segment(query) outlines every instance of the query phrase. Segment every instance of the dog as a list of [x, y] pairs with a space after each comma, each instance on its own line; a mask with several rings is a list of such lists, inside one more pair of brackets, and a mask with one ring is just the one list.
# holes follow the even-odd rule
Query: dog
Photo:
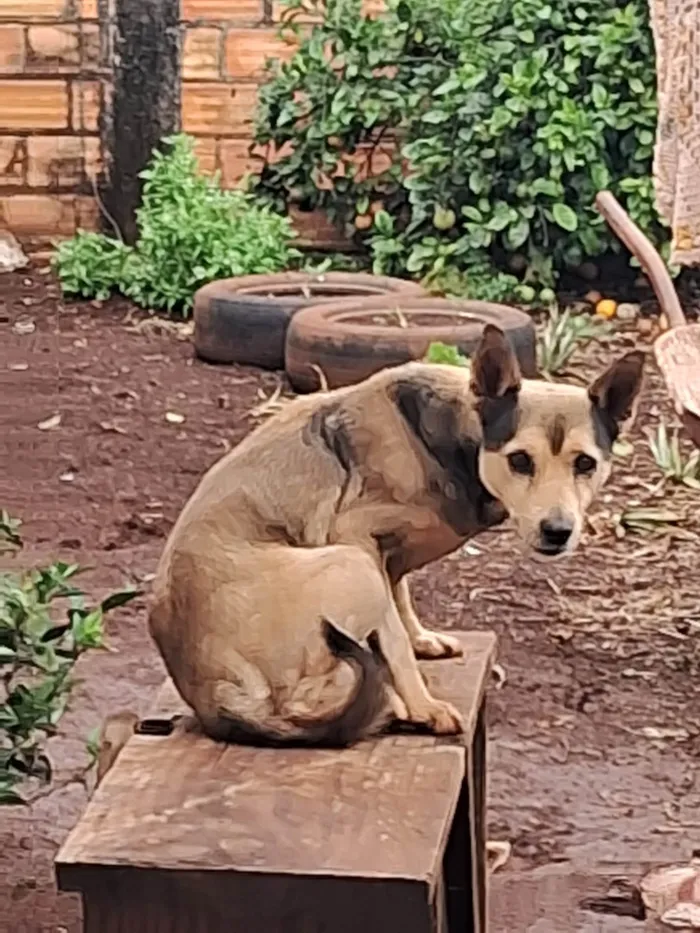
[[512, 517], [525, 548], [543, 561], [570, 554], [579, 542], [588, 505], [609, 475], [612, 446], [640, 393], [644, 354], [630, 351], [587, 388], [522, 380], [517, 360], [503, 332], [489, 325], [469, 370], [447, 365], [410, 363], [381, 371], [359, 384], [298, 399], [256, 430], [208, 471], [179, 517], [167, 541], [155, 579], [148, 625], [177, 689], [196, 714], [204, 731], [215, 739], [265, 745], [345, 746], [383, 729], [393, 717], [443, 735], [462, 731], [459, 712], [449, 703], [431, 696], [415, 658], [443, 658], [461, 653], [456, 638], [424, 628], [413, 609], [407, 579], [409, 573], [455, 550], [471, 537]]

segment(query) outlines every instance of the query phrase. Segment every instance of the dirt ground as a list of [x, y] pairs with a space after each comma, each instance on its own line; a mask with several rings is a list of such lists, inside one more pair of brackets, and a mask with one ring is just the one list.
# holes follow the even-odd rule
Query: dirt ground
[[[605, 891], [609, 876], [638, 877], [649, 865], [685, 859], [700, 842], [700, 640], [700, 591], [697, 492], [685, 489], [654, 493], [658, 477], [641, 430], [657, 422], [661, 410], [672, 416], [654, 371], [632, 437], [634, 451], [619, 460], [614, 480], [594, 510], [588, 538], [575, 558], [552, 567], [535, 566], [519, 555], [511, 530], [498, 530], [416, 576], [414, 590], [419, 611], [431, 623], [453, 629], [490, 628], [498, 633], [506, 684], [490, 696], [490, 836], [513, 842], [513, 858], [493, 878], [491, 897], [492, 933], [609, 933], [642, 928], [637, 922], [580, 910], [580, 898]], [[83, 583], [96, 597], [127, 582], [147, 587], [168, 529], [205, 468], [252, 427], [251, 409], [275, 389], [277, 377], [239, 368], [216, 368], [194, 361], [186, 335], [130, 315], [124, 302], [64, 304], [47, 269], [0, 276], [0, 422], [2, 426], [0, 505], [22, 519], [26, 550], [17, 561], [28, 564], [59, 557], [90, 566]], [[0, 933], [79, 933], [79, 899], [55, 892], [51, 858], [86, 803], [85, 789], [73, 783], [37, 802], [30, 812], [4, 809], [0, 818]], [[113, 616], [108, 627], [110, 650], [85, 659], [80, 666], [81, 681], [60, 737], [50, 747], [60, 778], [84, 760], [86, 735], [110, 709], [146, 707], [164, 673], [145, 630], [144, 602], [140, 598]], [[634, 503], [662, 504], [684, 516], [678, 533], [615, 536], [614, 515]], [[612, 349], [598, 345], [578, 361], [585, 367], [609, 360]], [[60, 425], [41, 431], [38, 424], [60, 412]], [[616, 349], [636, 339], [622, 334], [612, 344]], [[168, 412], [185, 417], [179, 424], [165, 418]]]

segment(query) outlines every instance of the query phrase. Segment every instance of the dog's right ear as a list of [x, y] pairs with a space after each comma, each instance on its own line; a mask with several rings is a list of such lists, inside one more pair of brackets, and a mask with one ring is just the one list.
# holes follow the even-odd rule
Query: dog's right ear
[[472, 359], [471, 390], [478, 398], [493, 399], [502, 398], [508, 394], [516, 395], [521, 386], [521, 374], [519, 365], [514, 352], [503, 331], [491, 324], [487, 324], [484, 330], [480, 345]]
[[498, 450], [515, 435], [518, 421], [518, 396], [521, 385], [520, 368], [514, 352], [503, 332], [493, 325], [486, 325], [480, 345], [472, 361], [471, 389], [477, 401], [476, 408], [480, 417], [483, 435], [482, 444], [488, 450]]

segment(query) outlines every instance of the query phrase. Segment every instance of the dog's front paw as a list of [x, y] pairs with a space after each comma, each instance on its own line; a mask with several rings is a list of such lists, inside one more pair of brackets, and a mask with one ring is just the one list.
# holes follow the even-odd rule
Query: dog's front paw
[[438, 735], [453, 735], [462, 733], [464, 729], [462, 717], [455, 707], [449, 702], [436, 700], [428, 710], [424, 722], [431, 732]]
[[414, 652], [417, 658], [424, 659], [439, 659], [460, 656], [464, 653], [460, 640], [452, 636], [432, 631], [425, 630], [414, 639], [413, 646]]

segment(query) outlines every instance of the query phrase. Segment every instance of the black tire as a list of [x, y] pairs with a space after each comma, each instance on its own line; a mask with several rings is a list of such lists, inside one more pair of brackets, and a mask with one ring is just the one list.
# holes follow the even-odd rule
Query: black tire
[[[535, 326], [528, 314], [509, 306], [477, 301], [460, 301], [426, 297], [398, 296], [392, 299], [380, 298], [319, 304], [298, 312], [287, 332], [285, 368], [291, 385], [299, 392], [315, 391], [321, 388], [318, 370], [322, 372], [330, 389], [353, 384], [384, 368], [423, 358], [432, 342], [438, 341], [453, 345], [469, 357], [477, 349], [485, 325], [490, 322], [503, 330], [515, 352], [525, 378], [535, 377], [537, 371]], [[408, 324], [413, 316], [417, 326], [390, 326], [384, 323], [366, 323], [368, 316], [399, 314]]]
[[311, 275], [300, 271], [273, 275], [248, 276], [215, 281], [199, 289], [194, 299], [194, 346], [198, 357], [210, 362], [247, 364], [273, 370], [284, 368], [284, 351], [287, 329], [293, 316], [301, 309], [334, 299], [356, 298], [389, 294], [423, 295], [423, 289], [417, 284], [399, 279], [362, 274], [329, 272], [321, 275]]

